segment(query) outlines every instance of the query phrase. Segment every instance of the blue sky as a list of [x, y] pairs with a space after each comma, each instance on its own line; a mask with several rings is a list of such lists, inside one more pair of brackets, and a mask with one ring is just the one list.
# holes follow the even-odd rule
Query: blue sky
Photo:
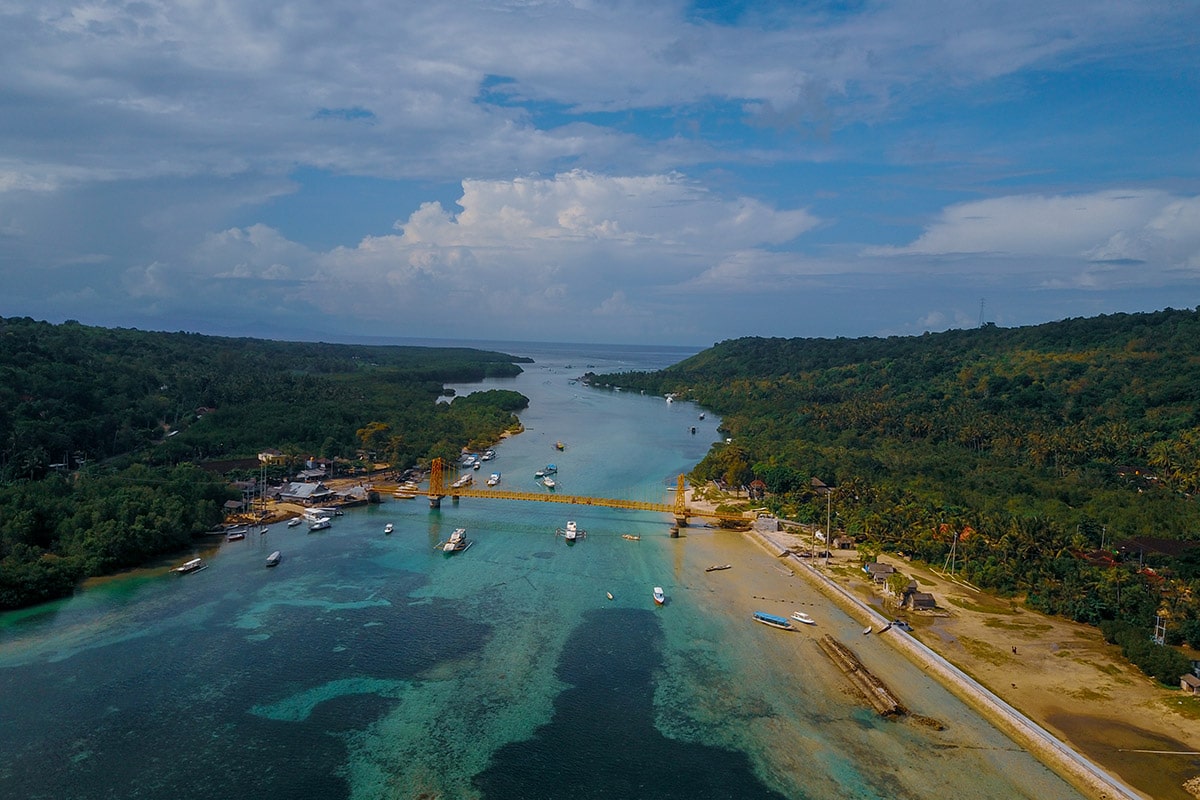
[[272, 3], [9, 0], [0, 11], [0, 315], [160, 330], [332, 341], [367, 336], [705, 345], [737, 336], [846, 336], [912, 334], [993, 322], [1010, 327], [1072, 317], [1200, 304], [1200, 4], [1186, 0], [815, 2], [698, 2], [288, 0]]

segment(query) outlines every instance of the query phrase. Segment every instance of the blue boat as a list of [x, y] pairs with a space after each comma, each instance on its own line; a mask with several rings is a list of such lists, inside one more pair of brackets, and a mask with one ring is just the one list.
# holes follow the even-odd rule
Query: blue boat
[[756, 621], [769, 626], [792, 631], [793, 627], [788, 619], [778, 616], [763, 612], [753, 612], [753, 617]]

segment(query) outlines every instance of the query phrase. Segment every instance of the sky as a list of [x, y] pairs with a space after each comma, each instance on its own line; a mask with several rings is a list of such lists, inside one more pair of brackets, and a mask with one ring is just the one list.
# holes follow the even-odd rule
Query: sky
[[708, 345], [741, 336], [819, 337], [911, 335], [989, 323], [1010, 327], [1102, 314], [1200, 306], [1200, 3], [1196, 0], [908, 0], [893, 2], [534, 0], [280, 0], [268, 3], [231, 0], [0, 0], [0, 316], [117, 327], [296, 340], [345, 341], [366, 337]]

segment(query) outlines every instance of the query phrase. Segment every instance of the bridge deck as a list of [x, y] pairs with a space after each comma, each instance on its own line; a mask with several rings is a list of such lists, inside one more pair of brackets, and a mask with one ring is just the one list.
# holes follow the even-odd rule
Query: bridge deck
[[[528, 492], [489, 488], [467, 487], [453, 489], [445, 485], [440, 495], [455, 498], [473, 498], [496, 499], [593, 506], [674, 514], [677, 509], [674, 503], [660, 503], [614, 498], [607, 498], [565, 494], [551, 491], [537, 492]], [[705, 517], [734, 520], [745, 519], [744, 515], [723, 513], [687, 507], [685, 516], [696, 517]], [[393, 493], [397, 487], [376, 485], [374, 488], [381, 493]], [[438, 493], [423, 491], [415, 493], [419, 496], [438, 496]]]

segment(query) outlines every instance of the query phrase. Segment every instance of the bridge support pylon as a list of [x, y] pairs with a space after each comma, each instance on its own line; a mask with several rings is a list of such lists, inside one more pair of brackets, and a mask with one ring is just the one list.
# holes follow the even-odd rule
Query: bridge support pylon
[[677, 528], [687, 527], [686, 484], [684, 473], [678, 476], [673, 513]]
[[440, 509], [441, 501], [444, 496], [444, 474], [445, 468], [443, 459], [439, 457], [433, 459], [430, 468], [428, 496], [431, 509]]

